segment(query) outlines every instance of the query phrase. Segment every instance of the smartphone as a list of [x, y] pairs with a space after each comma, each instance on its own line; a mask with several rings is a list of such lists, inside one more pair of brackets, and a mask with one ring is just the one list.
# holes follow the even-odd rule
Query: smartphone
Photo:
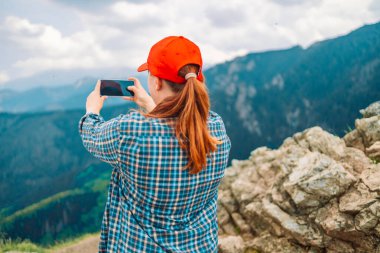
[[128, 86], [132, 86], [134, 85], [134, 81], [128, 80], [100, 80], [101, 83], [100, 88], [100, 95], [103, 96], [103, 95], [110, 96], [134, 96], [134, 92], [127, 89]]

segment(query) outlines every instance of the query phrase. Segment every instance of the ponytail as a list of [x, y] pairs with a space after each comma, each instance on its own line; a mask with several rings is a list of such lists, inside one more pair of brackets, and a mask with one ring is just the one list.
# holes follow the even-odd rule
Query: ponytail
[[[190, 169], [189, 174], [195, 174], [201, 171], [207, 165], [207, 157], [212, 152], [217, 151], [217, 144], [223, 143], [211, 135], [208, 129], [207, 121], [210, 108], [210, 104], [207, 87], [201, 82], [194, 77], [189, 77], [184, 85], [165, 80], [176, 94], [175, 96], [171, 96], [166, 98], [161, 102], [149, 113], [140, 112], [147, 117], [163, 118], [170, 117], [178, 117], [175, 133], [181, 148], [187, 152], [189, 158], [189, 162], [184, 169]], [[180, 69], [179, 76], [184, 77], [189, 73], [198, 73], [199, 69], [199, 65], [189, 64]]]

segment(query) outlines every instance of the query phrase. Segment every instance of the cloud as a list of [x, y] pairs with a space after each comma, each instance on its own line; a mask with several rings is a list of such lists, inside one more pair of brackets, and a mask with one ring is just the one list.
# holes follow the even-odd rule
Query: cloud
[[296, 33], [295, 35], [298, 41], [301, 37], [303, 46], [309, 46], [314, 42], [343, 35], [363, 25], [363, 22], [375, 22], [375, 20], [368, 9], [368, 6], [371, 0], [353, 1], [347, 1], [343, 3], [339, 0], [328, 0], [330, 1], [325, 1], [317, 8], [311, 8], [307, 10], [306, 15], [303, 15], [302, 18], [294, 19], [292, 27]]
[[280, 5], [287, 6], [303, 5], [305, 4], [312, 5], [319, 4], [323, 1], [321, 0], [271, 0], [271, 1]]
[[[298, 44], [306, 47], [317, 41], [342, 35], [365, 24], [378, 21], [379, 1], [375, 0], [294, 0], [257, 0], [253, 1], [237, 0], [222, 1], [218, 0], [203, 1], [199, 0], [188, 1], [184, 0], [173, 1], [167, 0], [131, 0], [127, 1], [101, 0], [88, 1], [80, 0], [34, 0], [44, 11], [38, 12], [32, 8], [20, 8], [27, 5], [21, 2], [8, 1], [0, 12], [4, 18], [0, 18], [0, 41], [4, 57], [0, 67], [9, 78], [13, 79], [50, 70], [75, 70], [79, 69], [96, 71], [100, 68], [128, 68], [133, 69], [146, 60], [150, 47], [159, 40], [170, 35], [182, 35], [194, 41], [200, 47], [205, 65], [209, 66], [248, 53], [289, 47]], [[10, 55], [9, 50], [15, 52]]]
[[111, 3], [120, 2], [133, 3], [138, 4], [142, 4], [156, 2], [156, 3], [162, 1], [160, 0], [129, 0], [125, 1], [119, 0], [91, 0], [90, 4], [88, 0], [52, 0], [50, 1], [56, 2], [67, 5], [76, 7], [81, 9], [96, 8], [107, 6]]
[[147, 25], [151, 24], [158, 25], [163, 24], [165, 17], [161, 15], [161, 11], [157, 4], [149, 3], [140, 4], [125, 2], [116, 2], [110, 6], [111, 14], [112, 21], [116, 19], [120, 22], [124, 22], [128, 24], [137, 25], [142, 24]]
[[10, 80], [10, 77], [4, 72], [0, 71], [0, 84], [4, 83]]
[[[48, 25], [31, 23], [29, 20], [13, 16], [9, 16], [5, 18], [4, 29], [8, 34], [9, 39], [18, 45], [30, 54], [24, 59], [16, 61], [13, 66], [22, 70], [24, 77], [35, 73], [51, 69], [89, 68], [93, 68], [97, 66], [98, 62], [102, 62], [102, 66], [112, 65], [112, 60], [111, 53], [102, 47], [96, 39], [94, 35], [91, 31], [82, 31], [76, 32], [68, 36], [63, 36], [61, 32], [54, 27]], [[112, 36], [112, 33], [108, 33], [108, 36]]]
[[213, 26], [218, 27], [229, 27], [238, 25], [243, 23], [246, 19], [246, 14], [245, 14], [243, 6], [235, 6], [229, 7], [227, 6], [223, 7], [219, 6], [217, 7], [209, 6], [206, 10], [206, 14]]
[[376, 0], [372, 0], [371, 5], [370, 3], [369, 8], [375, 15], [380, 16], [380, 1]]
[[90, 4], [88, 0], [50, 0], [51, 2], [55, 2], [61, 4], [71, 7], [79, 9], [95, 10], [99, 10], [107, 6], [111, 3], [118, 1], [116, 0], [91, 0], [91, 2]]

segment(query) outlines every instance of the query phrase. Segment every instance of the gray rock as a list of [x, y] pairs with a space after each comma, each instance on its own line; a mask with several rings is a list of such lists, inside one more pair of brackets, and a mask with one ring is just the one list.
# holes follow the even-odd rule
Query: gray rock
[[374, 229], [374, 232], [377, 237], [380, 238], [380, 223], [378, 223]]
[[321, 127], [317, 126], [315, 127], [309, 128], [300, 133], [294, 134], [294, 138], [300, 146], [313, 152], [318, 152], [330, 157], [335, 160], [340, 160], [340, 158], [345, 156], [345, 148], [346, 150], [345, 142], [337, 136], [324, 131]]
[[362, 231], [368, 234], [375, 228], [378, 223], [378, 222], [380, 215], [380, 202], [375, 202], [370, 206], [360, 211], [355, 217], [355, 225], [357, 229], [358, 230]]
[[244, 242], [242, 238], [239, 236], [219, 236], [218, 243], [218, 252], [221, 253], [243, 253], [245, 248]]
[[345, 213], [339, 212], [337, 200], [334, 199], [325, 206], [317, 211], [317, 214], [315, 219], [315, 223], [321, 226], [326, 233], [328, 235], [334, 238], [338, 238], [343, 240], [350, 241], [362, 240], [365, 235], [355, 229], [354, 218], [350, 215]]
[[226, 223], [226, 224], [221, 225], [222, 230], [225, 234], [230, 235], [238, 235], [239, 231], [237, 229], [234, 225], [235, 224], [230, 223]]
[[285, 234], [290, 235], [294, 238], [300, 243], [304, 245], [311, 245], [321, 247], [325, 247], [329, 239], [320, 231], [318, 227], [299, 218], [295, 218], [282, 211], [279, 207], [272, 203], [268, 199], [264, 198], [263, 201], [263, 210], [264, 214], [278, 224], [288, 233]]
[[379, 105], [375, 105], [363, 112], [366, 117], [355, 121], [356, 128], [342, 139], [325, 131], [320, 127], [312, 127], [285, 139], [278, 149], [260, 147], [252, 151], [248, 160], [233, 160], [231, 167], [227, 168], [219, 189], [218, 208], [218, 223], [220, 227], [220, 248], [226, 252], [263, 253], [299, 253], [380, 253], [380, 164], [376, 162], [379, 154], [380, 130], [380, 122]]
[[362, 210], [359, 214], [355, 216], [355, 223], [356, 229], [364, 232], [368, 234], [369, 234], [371, 230], [373, 230], [376, 226], [378, 222], [378, 218], [371, 213], [367, 208], [366, 210]]
[[356, 177], [359, 177], [362, 172], [369, 167], [373, 163], [369, 157], [367, 157], [365, 153], [361, 150], [354, 148], [350, 147], [346, 147], [344, 156], [340, 158], [341, 159], [336, 161], [341, 164], [344, 168]]
[[360, 177], [364, 184], [372, 191], [380, 191], [380, 164], [375, 164], [373, 165], [372, 165], [367, 169], [363, 171]]
[[377, 196], [377, 192], [371, 192], [366, 185], [360, 182], [351, 187], [350, 188], [344, 195], [340, 197], [339, 202], [339, 210], [343, 212], [356, 213], [357, 213], [361, 210], [367, 207], [376, 201]]
[[315, 220], [316, 223], [322, 226], [327, 235], [331, 236], [332, 238], [339, 239], [346, 241], [351, 242], [354, 247], [356, 251], [362, 250], [365, 252], [373, 252], [379, 240], [372, 236], [368, 235], [361, 231], [357, 230], [355, 224], [354, 219], [351, 215], [339, 212], [338, 207], [337, 200], [335, 199], [330, 202], [324, 207], [319, 210], [317, 216]]
[[262, 204], [261, 202], [253, 202], [249, 204], [243, 209], [243, 216], [246, 218], [247, 222], [253, 231], [257, 234], [268, 231], [274, 235], [278, 236], [282, 236], [284, 235], [283, 231], [280, 226], [275, 223], [269, 218], [265, 216], [264, 215]]
[[219, 205], [218, 208], [217, 217], [219, 226], [224, 225], [230, 222], [231, 220], [230, 215], [227, 211], [223, 206]]
[[355, 120], [355, 124], [356, 128], [363, 139], [363, 143], [365, 147], [369, 147], [375, 143], [376, 141], [380, 141], [380, 115], [379, 115], [368, 118], [358, 119]]
[[232, 218], [232, 219], [234, 223], [238, 228], [240, 233], [250, 233], [250, 229], [249, 225], [248, 225], [240, 214], [241, 213], [236, 212], [231, 214]]
[[350, 243], [341, 240], [335, 239], [333, 240], [332, 240], [326, 249], [326, 253], [355, 253], [355, 251], [353, 247], [352, 247]]
[[230, 214], [237, 211], [239, 209], [238, 202], [232, 195], [232, 194], [231, 190], [227, 189], [225, 190], [219, 190], [218, 195], [218, 200], [221, 204]]
[[360, 133], [357, 129], [355, 129], [351, 131], [344, 136], [343, 139], [344, 140], [347, 147], [353, 147], [363, 151], [365, 151], [365, 148], [363, 139]]
[[298, 161], [298, 165], [289, 176], [288, 180], [285, 181], [283, 185], [285, 190], [287, 191], [298, 208], [302, 208], [319, 207], [329, 201], [330, 199], [343, 193], [356, 179], [353, 175], [346, 171], [342, 166], [326, 155], [315, 152], [310, 152]]
[[265, 188], [263, 188], [263, 182], [260, 182], [260, 181], [255, 184], [248, 180], [249, 176], [250, 175], [246, 175], [246, 177], [238, 177], [231, 185], [231, 190], [233, 194], [233, 195], [241, 206], [249, 203], [256, 197], [261, 193], [263, 192]]
[[304, 248], [301, 246], [294, 243], [292, 243], [287, 239], [283, 237], [278, 238], [268, 233], [263, 233], [260, 237], [256, 237], [256, 238], [249, 242], [247, 242], [247, 251], [245, 252], [262, 253], [307, 253], [308, 251]]
[[274, 152], [270, 152], [274, 150], [264, 146], [263, 147], [259, 147], [252, 151], [250, 155], [249, 159], [254, 165], [257, 164], [261, 164], [274, 161], [278, 155], [278, 154]]
[[230, 189], [231, 183], [234, 182], [239, 175], [241, 173], [239, 172], [243, 170], [243, 167], [240, 167], [241, 161], [234, 159], [232, 161], [232, 166], [226, 168], [224, 176], [221, 181], [219, 188], [219, 190], [225, 190]]
[[368, 148], [366, 148], [366, 153], [369, 157], [377, 162], [380, 162], [380, 141], [377, 141]]
[[367, 108], [359, 110], [359, 111], [365, 119], [366, 118], [371, 118], [369, 117], [380, 115], [380, 101], [376, 101], [376, 102], [371, 103]]
[[283, 188], [283, 180], [279, 180], [277, 184], [272, 187], [270, 195], [273, 203], [274, 203], [280, 207], [281, 209], [290, 214], [293, 215], [297, 213], [297, 208], [294, 206], [290, 196]]

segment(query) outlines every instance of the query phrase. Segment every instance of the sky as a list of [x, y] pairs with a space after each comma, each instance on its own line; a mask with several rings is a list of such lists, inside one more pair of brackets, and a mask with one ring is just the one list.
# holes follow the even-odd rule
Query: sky
[[[40, 85], [57, 85], [65, 82], [70, 83], [83, 76], [108, 77], [132, 76], [136, 74], [136, 68], [146, 61], [151, 46], [162, 38], [172, 35], [182, 35], [196, 43], [201, 50], [205, 68], [248, 53], [287, 48], [298, 44], [305, 48], [318, 41], [343, 35], [366, 24], [371, 24], [380, 21], [380, 0], [374, 0], [197, 0], [140, 0], [117, 1], [109, 0], [0, 0], [0, 88], [29, 88]], [[47, 73], [55, 78], [43, 83], [42, 79], [46, 78]]]

